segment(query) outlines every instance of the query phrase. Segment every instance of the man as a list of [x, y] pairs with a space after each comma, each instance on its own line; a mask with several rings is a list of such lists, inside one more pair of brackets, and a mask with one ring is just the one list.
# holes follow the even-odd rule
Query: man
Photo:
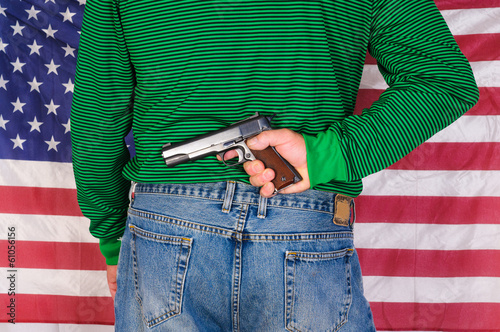
[[[369, 331], [375, 330], [369, 306], [363, 295], [360, 267], [353, 244], [352, 198], [362, 191], [362, 178], [387, 167], [466, 112], [477, 102], [478, 92], [470, 69], [433, 2], [427, 0], [291, 1], [165, 1], [89, 0], [86, 6], [79, 55], [72, 112], [73, 159], [80, 205], [85, 215], [91, 219], [90, 232], [100, 239], [101, 251], [106, 258], [110, 288], [115, 301], [116, 327], [118, 331], [143, 331], [154, 328], [160, 331]], [[244, 167], [226, 168], [215, 156], [168, 168], [161, 158], [162, 144], [178, 142], [224, 127], [256, 113], [276, 116], [271, 123], [276, 130], [266, 131], [246, 143], [255, 151], [271, 145], [298, 170], [304, 180], [275, 195], [271, 181], [276, 174], [259, 160], [245, 163]], [[367, 50], [375, 57], [389, 88], [362, 116], [352, 115]], [[130, 160], [123, 138], [133, 126], [136, 156]]]

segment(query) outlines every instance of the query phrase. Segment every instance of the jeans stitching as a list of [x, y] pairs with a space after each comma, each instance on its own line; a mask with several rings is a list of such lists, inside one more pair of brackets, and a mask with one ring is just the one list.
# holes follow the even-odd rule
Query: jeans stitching
[[236, 242], [235, 246], [234, 257], [235, 260], [233, 272], [233, 331], [239, 331], [239, 310], [240, 300], [241, 282], [242, 246], [243, 246], [241, 233], [244, 228], [246, 219], [248, 212], [248, 205], [242, 205], [235, 234], [233, 237]]
[[233, 198], [235, 189], [235, 182], [233, 181], [228, 181], [227, 184], [226, 190], [224, 196], [222, 211], [225, 213], [229, 213], [233, 202]]
[[234, 254], [235, 261], [233, 271], [233, 285], [232, 289], [233, 295], [232, 294], [233, 302], [233, 317], [232, 315], [233, 322], [233, 331], [239, 331], [239, 303], [241, 279], [241, 252], [242, 242], [237, 240], [235, 247]]
[[[287, 265], [285, 283], [286, 306], [285, 310], [286, 314], [285, 328], [289, 331], [300, 331], [293, 327], [292, 327], [290, 323], [292, 315], [292, 309], [294, 305], [295, 291], [294, 283], [292, 282], [295, 275], [295, 255], [293, 261], [290, 259], [288, 259], [288, 252], [285, 259], [285, 264]], [[293, 269], [292, 273], [289, 272], [290, 266]]]
[[352, 239], [353, 235], [352, 231], [341, 231], [317, 233], [276, 234], [269, 233], [265, 234], [245, 234], [212, 226], [203, 225], [175, 218], [165, 216], [149, 212], [142, 211], [131, 208], [129, 210], [129, 214], [140, 217], [167, 223], [195, 230], [242, 240], [247, 241], [291, 241], [289, 240], [305, 241], [339, 239]]
[[349, 259], [351, 256], [353, 252], [353, 250], [351, 250], [349, 255], [346, 254], [345, 259], [345, 267], [346, 265], [345, 271], [347, 279], [347, 288], [348, 292], [345, 303], [344, 304], [345, 309], [344, 310], [344, 317], [342, 321], [340, 323], [335, 331], [339, 331], [343, 325], [345, 325], [348, 321], [348, 316], [349, 312], [352, 302], [352, 295], [351, 274], [351, 268]]
[[[142, 314], [142, 319], [147, 327], [153, 327], [168, 319], [176, 316], [181, 313], [182, 291], [185, 280], [185, 274], [190, 254], [191, 240], [186, 238], [180, 238], [172, 236], [166, 236], [146, 231], [132, 225], [128, 227], [134, 238], [138, 237], [159, 242], [168, 243], [179, 246], [179, 257], [176, 269], [175, 277], [173, 281], [174, 285], [173, 286], [175, 299], [174, 300], [174, 308], [153, 319], [149, 320]], [[139, 291], [137, 267], [136, 240], [133, 240], [132, 256], [134, 261], [134, 272], [135, 296], [141, 308], [141, 311], [144, 312], [144, 308], [142, 299], [139, 294]], [[180, 265], [185, 262], [184, 272], [180, 271]], [[169, 240], [162, 240], [158, 239], [158, 236], [165, 238], [169, 237]], [[181, 279], [181, 283], [179, 285], [179, 279]]]
[[[352, 303], [351, 269], [349, 259], [354, 254], [354, 249], [350, 248], [346, 248], [346, 249], [329, 252], [318, 253], [312, 252], [287, 252], [285, 258], [285, 295], [286, 299], [285, 316], [285, 329], [289, 331], [302, 332], [302, 330], [297, 327], [292, 325], [293, 309], [295, 305], [295, 289], [296, 261], [299, 256], [303, 260], [308, 260], [313, 261], [339, 259], [343, 258], [345, 267], [346, 283], [346, 297], [342, 309], [339, 322], [328, 331], [334, 332], [339, 331], [341, 327], [347, 323], [349, 310]], [[290, 273], [290, 265], [293, 269], [292, 273]]]
[[[136, 192], [136, 194], [147, 195], [161, 195], [179, 197], [193, 198], [195, 199], [215, 201], [224, 202], [224, 199], [216, 198], [205, 197], [201, 197], [196, 195], [174, 194], [168, 193], [146, 192]], [[268, 207], [281, 208], [294, 210], [305, 211], [312, 211], [322, 213], [330, 214], [334, 217], [334, 211], [327, 211], [319, 209], [313, 208], [307, 208], [291, 206], [273, 203], [268, 201], [267, 206]], [[257, 202], [253, 202], [243, 201], [237, 198], [232, 201], [232, 204], [246, 204], [256, 206], [260, 204]]]

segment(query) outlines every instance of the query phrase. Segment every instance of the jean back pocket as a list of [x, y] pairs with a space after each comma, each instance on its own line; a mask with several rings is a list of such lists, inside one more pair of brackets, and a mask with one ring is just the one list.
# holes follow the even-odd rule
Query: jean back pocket
[[141, 306], [145, 322], [148, 327], [152, 327], [174, 316], [180, 314], [181, 310], [184, 283], [190, 255], [192, 240], [188, 238], [154, 233], [139, 228], [131, 224], [130, 228], [132, 237], [136, 298]]
[[286, 326], [287, 330], [304, 332], [309, 331], [336, 331], [347, 322], [347, 316], [352, 301], [351, 288], [351, 276], [349, 258], [353, 253], [353, 249], [345, 249], [337, 251], [317, 253], [303, 252], [287, 252], [285, 263]]

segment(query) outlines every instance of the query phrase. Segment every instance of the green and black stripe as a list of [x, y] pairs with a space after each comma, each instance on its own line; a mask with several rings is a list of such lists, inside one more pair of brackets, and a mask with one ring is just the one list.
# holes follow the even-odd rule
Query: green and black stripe
[[[277, 115], [273, 123], [274, 128], [289, 128], [304, 134], [316, 143], [308, 145], [308, 154], [322, 156], [314, 172], [322, 173], [315, 188], [357, 196], [362, 190], [361, 179], [392, 164], [467, 111], [477, 101], [478, 93], [469, 65], [461, 53], [435, 5], [430, 0], [302, 0], [257, 1], [139, 0], [87, 0], [79, 53], [71, 120], [72, 124], [73, 158], [80, 205], [85, 215], [91, 219], [91, 233], [100, 238], [115, 238], [121, 235], [125, 223], [129, 182], [208, 182], [228, 180], [249, 181], [242, 168], [227, 168], [213, 157], [168, 169], [164, 164], [160, 152], [163, 143], [181, 141], [228, 125], [258, 112]], [[367, 50], [377, 59], [380, 70], [390, 87], [362, 116], [352, 116]], [[130, 161], [123, 139], [133, 126], [137, 156]], [[343, 157], [342, 165], [332, 165], [324, 161], [336, 152]], [[339, 167], [345, 168], [346, 178], [335, 178]], [[331, 147], [332, 136], [340, 143]]]

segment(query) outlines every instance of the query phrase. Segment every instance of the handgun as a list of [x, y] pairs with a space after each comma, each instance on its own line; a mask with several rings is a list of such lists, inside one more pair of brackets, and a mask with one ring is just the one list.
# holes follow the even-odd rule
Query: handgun
[[[238, 165], [248, 161], [259, 159], [264, 163], [265, 167], [273, 169], [275, 173], [275, 177], [272, 182], [274, 184], [276, 193], [302, 180], [302, 178], [295, 168], [278, 153], [274, 147], [270, 146], [264, 150], [252, 150], [247, 147], [246, 140], [257, 135], [263, 131], [272, 129], [269, 117], [255, 113], [255, 115], [227, 127], [180, 142], [176, 143], [167, 143], [162, 146], [162, 156], [167, 166], [172, 167], [184, 163], [197, 160], [212, 155], [219, 155], [225, 165], [230, 167]], [[225, 160], [225, 154], [231, 150], [235, 150], [238, 155], [238, 162], [230, 163]]]

